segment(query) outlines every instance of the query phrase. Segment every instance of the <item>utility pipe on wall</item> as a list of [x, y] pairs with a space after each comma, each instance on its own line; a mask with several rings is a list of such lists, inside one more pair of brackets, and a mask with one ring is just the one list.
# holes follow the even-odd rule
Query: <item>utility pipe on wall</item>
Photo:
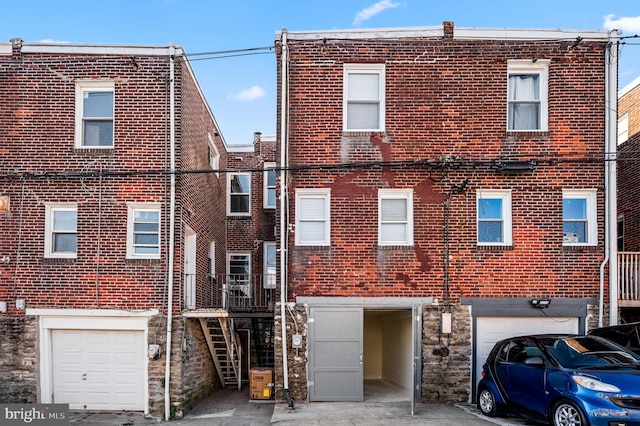
[[606, 235], [605, 247], [608, 248], [609, 270], [609, 301], [610, 305], [609, 320], [609, 325], [618, 325], [618, 275], [617, 252], [617, 166], [616, 162], [617, 154], [617, 84], [618, 62], [618, 49], [620, 38], [619, 30], [610, 30], [609, 35], [609, 41], [605, 55], [606, 68], [605, 73], [606, 82], [605, 117], [605, 199], [607, 216], [605, 226], [608, 231]]
[[168, 271], [167, 284], [168, 288], [167, 297], [167, 326], [166, 349], [165, 380], [164, 406], [165, 408], [165, 420], [170, 420], [170, 373], [172, 333], [173, 285], [174, 268], [175, 220], [175, 166], [176, 162], [175, 155], [175, 88], [174, 80], [175, 76], [175, 47], [171, 44], [168, 49], [170, 61], [170, 71], [169, 83], [170, 97], [169, 101], [170, 105], [170, 112], [169, 116], [170, 124], [170, 197], [169, 220], [168, 267]]
[[287, 354], [288, 344], [286, 330], [286, 310], [287, 274], [288, 230], [288, 199], [287, 176], [286, 170], [288, 165], [287, 151], [288, 123], [288, 60], [287, 31], [283, 28], [281, 38], [281, 91], [280, 132], [280, 231], [280, 293], [281, 325], [283, 369], [283, 392], [290, 408], [293, 408], [293, 401], [290, 395], [288, 387], [288, 358]]

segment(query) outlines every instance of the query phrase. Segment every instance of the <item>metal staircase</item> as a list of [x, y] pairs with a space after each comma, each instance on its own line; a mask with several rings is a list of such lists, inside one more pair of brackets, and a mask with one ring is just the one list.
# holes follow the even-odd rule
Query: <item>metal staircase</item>
[[240, 390], [242, 385], [241, 380], [242, 375], [241, 368], [241, 349], [236, 336], [234, 329], [233, 319], [225, 317], [217, 318], [201, 318], [200, 323], [206, 339], [217, 372], [223, 386], [237, 386]]

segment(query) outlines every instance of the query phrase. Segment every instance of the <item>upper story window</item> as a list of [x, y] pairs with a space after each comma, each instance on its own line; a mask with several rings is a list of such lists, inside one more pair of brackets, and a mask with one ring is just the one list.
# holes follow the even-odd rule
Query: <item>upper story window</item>
[[618, 129], [617, 136], [618, 138], [617, 143], [620, 144], [624, 143], [628, 138], [628, 113], [625, 113], [619, 117], [618, 120]]
[[568, 246], [593, 246], [597, 245], [597, 205], [596, 190], [563, 190], [563, 245]]
[[264, 258], [264, 276], [263, 287], [266, 289], [272, 289], [276, 288], [276, 242], [265, 242], [263, 254]]
[[45, 257], [54, 258], [76, 258], [77, 254], [77, 203], [53, 203], [46, 205], [45, 224]]
[[220, 156], [215, 144], [214, 140], [211, 134], [209, 132], [208, 135], [209, 140], [208, 147], [208, 158], [209, 164], [212, 169], [216, 171], [216, 176], [219, 176], [219, 166]]
[[296, 226], [295, 231], [295, 244], [301, 246], [326, 246], [330, 245], [330, 189], [319, 188], [317, 189], [296, 189], [296, 196], [295, 219]]
[[144, 204], [140, 203], [129, 203], [128, 207], [127, 242], [127, 258], [134, 259], [138, 258], [153, 259], [160, 258], [160, 205], [155, 203]]
[[548, 131], [548, 70], [550, 61], [538, 59], [534, 62], [530, 60], [516, 60], [508, 62], [508, 123], [507, 130], [512, 131]]
[[405, 189], [379, 189], [378, 196], [378, 242], [380, 246], [393, 245], [413, 245], [413, 191]]
[[89, 81], [85, 82], [77, 82], [76, 87], [76, 121], [75, 144], [76, 148], [113, 148], [114, 144], [114, 83], [110, 81]]
[[251, 173], [228, 173], [227, 202], [227, 215], [241, 215], [246, 216], [250, 215], [251, 182]]
[[347, 131], [379, 131], [385, 129], [385, 69], [384, 64], [345, 64], [343, 89], [344, 93], [343, 118], [343, 128]]
[[512, 240], [511, 191], [495, 190], [478, 190], [477, 195], [477, 244], [485, 246], [511, 246]]
[[272, 209], [276, 207], [276, 169], [275, 171], [276, 163], [264, 163], [265, 170], [264, 175], [264, 193], [263, 197], [264, 201], [264, 208]]

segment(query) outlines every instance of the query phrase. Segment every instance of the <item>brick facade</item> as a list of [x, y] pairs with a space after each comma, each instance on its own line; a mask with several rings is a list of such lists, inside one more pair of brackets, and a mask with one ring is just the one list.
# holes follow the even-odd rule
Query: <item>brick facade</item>
[[[179, 315], [184, 307], [184, 233], [188, 226], [197, 235], [196, 260], [196, 306], [209, 306], [212, 290], [207, 281], [209, 244], [215, 241], [223, 269], [225, 248], [224, 212], [226, 195], [225, 180], [210, 171], [208, 144], [215, 144], [223, 168], [226, 164], [226, 149], [214, 120], [180, 48], [132, 48], [64, 45], [32, 45], [15, 39], [12, 55], [0, 56], [0, 94], [0, 118], [3, 129], [0, 135], [0, 194], [9, 199], [8, 211], [0, 213], [0, 234], [4, 242], [0, 254], [8, 260], [0, 265], [0, 301], [7, 301], [8, 311], [0, 314], [0, 322], [10, 330], [0, 370], [4, 378], [0, 398], [3, 402], [42, 401], [46, 396], [39, 395], [40, 364], [52, 360], [33, 358], [43, 337], [38, 335], [38, 314], [59, 315], [80, 310], [87, 314], [78, 321], [119, 313], [126, 318], [133, 312], [148, 312], [148, 344], [161, 344], [161, 358], [148, 361], [148, 413], [163, 418], [166, 344], [167, 309], [173, 310], [171, 401], [178, 412], [218, 384], [205, 341], [201, 338], [202, 330]], [[74, 143], [76, 111], [76, 82], [112, 83], [114, 96], [113, 148], [78, 148]], [[160, 258], [132, 259], [126, 257], [127, 239], [128, 203], [157, 203], [160, 207]], [[49, 203], [77, 203], [77, 254], [71, 258], [45, 257], [45, 206]], [[175, 59], [174, 92], [175, 206], [171, 206], [171, 137], [170, 72], [172, 55]], [[173, 281], [173, 304], [167, 307], [168, 284]], [[15, 300], [25, 300], [27, 311], [17, 308]], [[172, 211], [175, 215], [174, 229], [170, 228]], [[176, 250], [169, 244], [172, 231]], [[146, 357], [146, 346], [139, 356]]]
[[[600, 266], [604, 257], [604, 166], [600, 155], [605, 144], [605, 67], [606, 34], [574, 45], [574, 40], [556, 37], [504, 38], [460, 32], [447, 22], [444, 29], [403, 34], [399, 31], [287, 33], [287, 124], [289, 224], [288, 279], [287, 300], [293, 302], [302, 297], [351, 297], [357, 305], [361, 298], [428, 297], [451, 308], [456, 326], [447, 341], [447, 355], [440, 357], [434, 349], [440, 337], [436, 304], [423, 306], [422, 399], [432, 401], [462, 401], [471, 397], [472, 318], [462, 300], [502, 299], [519, 301], [530, 316], [528, 299], [542, 296], [560, 300], [586, 300], [599, 297]], [[530, 62], [549, 61], [548, 88], [548, 131], [507, 131], [507, 68], [512, 59]], [[343, 93], [346, 63], [384, 65], [384, 131], [343, 131]], [[311, 188], [330, 188], [330, 244], [325, 246], [295, 246], [295, 190]], [[378, 190], [391, 188], [413, 190], [413, 245], [379, 246], [378, 242]], [[598, 241], [592, 246], [568, 246], [563, 243], [563, 189], [596, 189]], [[510, 190], [513, 243], [503, 246], [477, 245], [477, 195], [487, 190]], [[518, 160], [532, 165], [532, 170], [502, 174], [500, 163]], [[304, 399], [303, 382], [290, 386], [290, 392]], [[309, 371], [294, 362], [297, 377], [304, 377]]]

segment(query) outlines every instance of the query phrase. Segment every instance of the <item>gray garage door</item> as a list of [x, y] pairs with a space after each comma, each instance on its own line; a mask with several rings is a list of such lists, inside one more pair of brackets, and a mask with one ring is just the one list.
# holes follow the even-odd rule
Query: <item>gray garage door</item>
[[362, 360], [363, 352], [363, 309], [359, 308], [310, 308], [309, 341], [309, 401], [363, 401], [363, 364]]

